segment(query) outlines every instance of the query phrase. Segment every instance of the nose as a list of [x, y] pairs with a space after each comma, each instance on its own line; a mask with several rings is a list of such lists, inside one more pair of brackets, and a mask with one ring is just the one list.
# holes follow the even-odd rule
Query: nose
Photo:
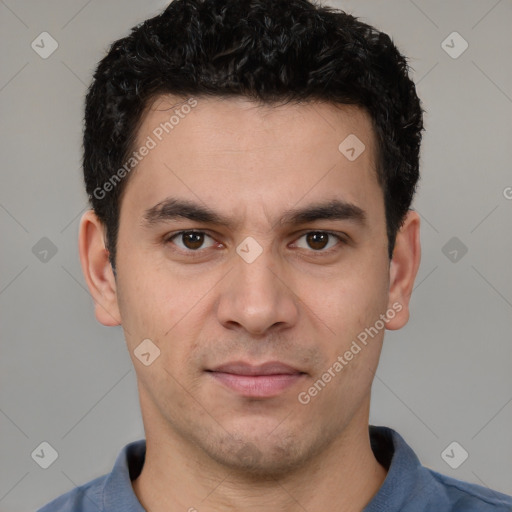
[[298, 299], [293, 292], [293, 284], [288, 282], [284, 273], [279, 271], [280, 267], [269, 250], [265, 250], [254, 262], [248, 263], [237, 255], [234, 256], [233, 269], [223, 281], [223, 286], [218, 304], [217, 313], [219, 321], [224, 327], [231, 329], [244, 329], [249, 335], [258, 336], [267, 334], [271, 331], [281, 330], [296, 324], [299, 316]]

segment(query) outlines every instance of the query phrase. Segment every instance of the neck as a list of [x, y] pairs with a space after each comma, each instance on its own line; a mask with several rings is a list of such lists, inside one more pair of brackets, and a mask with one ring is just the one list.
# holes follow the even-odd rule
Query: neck
[[[312, 512], [334, 509], [344, 512], [361, 511], [379, 489], [386, 476], [386, 471], [375, 458], [370, 445], [368, 426], [369, 401], [338, 438], [303, 466], [281, 477], [259, 478], [237, 473], [218, 464], [205, 455], [199, 453], [173, 432], [166, 431], [165, 436], [158, 436], [156, 430], [146, 430], [146, 457], [142, 473], [132, 484], [138, 499], [148, 512], [198, 511], [202, 512], [235, 511], [263, 512], [272, 509], [287, 512], [305, 511]], [[156, 425], [150, 422], [145, 425]]]

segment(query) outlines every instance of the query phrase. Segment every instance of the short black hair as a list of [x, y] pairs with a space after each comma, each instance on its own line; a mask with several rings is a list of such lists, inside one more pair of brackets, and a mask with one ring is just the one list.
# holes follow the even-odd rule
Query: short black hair
[[245, 97], [266, 104], [319, 101], [359, 106], [371, 117], [377, 141], [377, 176], [384, 195], [389, 259], [392, 257], [396, 236], [410, 207], [419, 177], [419, 154], [423, 124], [423, 111], [409, 72], [407, 61], [387, 35], [342, 11], [305, 0], [173, 0], [162, 13], [135, 26], [128, 36], [114, 42], [98, 66], [86, 96], [83, 144], [83, 169], [86, 188], [93, 209], [106, 228], [106, 244], [111, 262], [114, 267], [122, 193], [128, 180], [127, 172], [118, 173], [130, 158], [142, 117], [149, 104], [160, 95], [169, 94], [181, 97]]

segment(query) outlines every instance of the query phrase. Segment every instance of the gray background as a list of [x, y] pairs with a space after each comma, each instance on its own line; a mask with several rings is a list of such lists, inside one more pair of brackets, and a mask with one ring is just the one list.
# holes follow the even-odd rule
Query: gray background
[[[2, 247], [0, 283], [1, 340], [0, 375], [0, 511], [11, 512], [34, 509], [66, 491], [109, 471], [121, 447], [143, 436], [135, 377], [120, 328], [104, 328], [94, 320], [92, 300], [85, 288], [78, 259], [77, 231], [80, 215], [87, 205], [80, 170], [83, 97], [95, 66], [111, 42], [166, 5], [164, 0], [52, 0], [46, 1], [0, 0], [0, 41], [1, 165], [0, 218]], [[422, 158], [422, 181], [414, 206], [422, 216], [422, 261], [412, 300], [412, 318], [404, 330], [388, 333], [373, 392], [371, 423], [395, 427], [414, 448], [424, 464], [435, 470], [512, 494], [512, 343], [512, 272], [510, 266], [512, 250], [512, 141], [512, 1], [362, 0], [330, 2], [391, 34], [400, 49], [408, 55], [427, 113]], [[454, 440], [468, 451], [469, 457], [457, 470], [449, 467], [440, 454]], [[48, 469], [42, 469], [30, 456], [43, 440], [49, 442], [60, 455]], [[58, 42], [58, 50], [43, 60], [30, 45], [45, 30]], [[459, 58], [451, 58], [440, 44], [455, 30], [470, 44]], [[43, 236], [51, 240], [58, 252], [41, 253], [49, 247]], [[448, 41], [452, 52], [461, 49], [461, 40]]]

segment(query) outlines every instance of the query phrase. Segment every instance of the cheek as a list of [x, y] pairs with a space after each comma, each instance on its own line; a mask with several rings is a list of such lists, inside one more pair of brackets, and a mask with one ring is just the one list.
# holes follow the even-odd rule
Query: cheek
[[313, 381], [329, 381], [329, 393], [322, 393], [323, 399], [318, 401], [318, 406], [329, 408], [341, 403], [347, 408], [356, 407], [367, 394], [372, 382], [379, 360], [385, 329], [385, 325], [380, 316], [386, 313], [387, 303], [387, 294], [386, 281], [375, 279], [367, 275], [363, 278], [348, 280], [340, 279], [338, 287], [333, 283], [328, 293], [315, 296], [316, 306], [311, 307], [329, 328], [328, 335], [317, 338], [318, 347], [325, 354], [323, 366], [317, 368]]
[[162, 265], [154, 264], [147, 268], [134, 258], [130, 257], [125, 259], [118, 267], [118, 300], [125, 337], [131, 354], [144, 339], [150, 339], [161, 351], [157, 362], [172, 373], [185, 371], [185, 361], [194, 354], [197, 348], [197, 339], [204, 322], [204, 316], [210, 306], [208, 292], [213, 286], [209, 279], [192, 280], [162, 267]]
[[365, 329], [373, 325], [386, 310], [388, 299], [388, 288], [387, 271], [383, 265], [375, 261], [371, 265], [363, 263], [342, 269], [335, 275], [330, 276], [323, 286], [319, 286], [318, 283], [305, 283], [303, 295], [307, 300], [305, 301], [319, 322], [323, 323], [332, 338], [339, 340], [337, 344], [339, 348], [354, 338]]
[[[126, 326], [149, 331], [159, 335], [171, 328], [173, 320], [179, 316], [180, 310], [187, 307], [187, 287], [182, 285], [170, 271], [164, 268], [164, 263], [159, 261], [142, 251], [136, 251], [129, 252], [125, 249], [124, 251], [119, 250], [118, 269], [118, 298], [123, 322]], [[178, 293], [180, 300], [176, 300]]]
[[136, 343], [139, 338], [157, 339], [172, 326], [171, 321], [174, 315], [168, 309], [170, 304], [166, 296], [168, 292], [161, 282], [158, 286], [150, 270], [138, 272], [135, 265], [130, 267], [130, 272], [123, 272], [120, 266], [118, 273], [118, 299], [123, 327], [126, 333], [127, 340], [131, 343]]

